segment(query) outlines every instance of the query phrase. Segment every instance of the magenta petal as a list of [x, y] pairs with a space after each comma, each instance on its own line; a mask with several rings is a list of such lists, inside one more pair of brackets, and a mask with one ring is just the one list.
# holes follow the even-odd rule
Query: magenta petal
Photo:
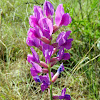
[[37, 38], [41, 38], [43, 35], [43, 34], [39, 27], [38, 26], [36, 27], [35, 25], [34, 30], [35, 30], [34, 34]]
[[65, 60], [71, 59], [70, 58], [70, 54], [68, 53], [64, 53], [63, 58]]
[[61, 22], [63, 14], [64, 14], [64, 9], [62, 4], [58, 5], [58, 6], [55, 13], [55, 22], [57, 26], [59, 26]]
[[37, 73], [41, 73], [42, 72], [42, 68], [37, 64], [38, 63], [32, 62], [32, 65], [34, 69], [35, 69]]
[[31, 74], [32, 76], [36, 76], [38, 74], [35, 68], [33, 67], [30, 68]]
[[33, 56], [33, 61], [37, 63], [40, 63], [39, 57], [35, 50], [31, 47], [31, 49]]
[[27, 56], [27, 60], [29, 63], [34, 62], [33, 55], [28, 54]]
[[41, 80], [42, 84], [44, 82], [48, 84], [50, 84], [49, 77], [46, 75], [41, 76], [43, 75], [39, 76]]
[[64, 96], [66, 92], [66, 88], [64, 88], [61, 93], [61, 96]]
[[43, 54], [45, 58], [47, 64], [48, 62], [49, 64], [51, 56], [53, 52], [53, 46], [46, 44], [44, 44], [43, 47]]
[[36, 6], [34, 6], [34, 15], [37, 19], [38, 20], [43, 17], [44, 17], [43, 12], [41, 8], [42, 7]]
[[50, 19], [46, 18], [43, 18], [39, 20], [39, 25], [43, 33], [43, 37], [44, 35], [45, 37], [50, 39], [51, 34], [52, 36], [53, 30], [53, 25]]
[[33, 46], [37, 47], [41, 46], [42, 42], [37, 38], [35, 38], [27, 37], [26, 42], [28, 46]]
[[27, 32], [28, 37], [32, 38], [36, 37], [34, 34], [34, 29], [33, 28], [29, 28], [28, 33]]
[[35, 46], [35, 44], [33, 40], [29, 37], [27, 37], [26, 42], [28, 46]]
[[65, 32], [61, 32], [58, 36], [56, 40], [56, 42], [57, 42], [59, 46], [63, 45], [66, 41], [65, 37], [64, 39], [66, 33]]
[[48, 85], [50, 85], [49, 77], [46, 75], [41, 76], [43, 75], [39, 76], [40, 79], [42, 83], [41, 86], [41, 90], [44, 91], [47, 87], [48, 89]]
[[41, 38], [42, 34], [42, 33], [38, 26], [37, 26], [33, 28], [30, 28], [28, 31], [28, 37], [33, 38]]
[[44, 82], [44, 83], [41, 84], [41, 90], [43, 91], [48, 88], [48, 84]]
[[66, 26], [71, 23], [71, 18], [68, 13], [65, 13], [62, 17], [62, 19], [60, 25], [61, 27], [62, 25]]
[[61, 45], [67, 49], [70, 49], [72, 45], [71, 42], [74, 40], [72, 39], [68, 39], [65, 44]]
[[30, 15], [29, 19], [29, 23], [31, 27], [35, 27], [33, 26], [38, 25], [38, 22], [36, 17], [33, 16], [35, 15]]
[[64, 38], [66, 41], [69, 36], [71, 32], [72, 31], [67, 31], [64, 36]]
[[50, 16], [51, 14], [51, 17], [54, 13], [54, 9], [53, 6], [49, 1], [45, 1], [43, 11], [44, 9], [44, 12], [46, 16]]

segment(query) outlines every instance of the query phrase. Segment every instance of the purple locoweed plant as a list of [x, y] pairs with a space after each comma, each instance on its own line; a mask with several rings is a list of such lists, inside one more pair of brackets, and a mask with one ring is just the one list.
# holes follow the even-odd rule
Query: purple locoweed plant
[[[64, 25], [65, 26], [66, 26], [71, 23], [71, 18], [69, 14], [68, 13], [64, 13], [64, 9], [62, 4], [58, 5], [58, 6], [55, 12], [55, 25], [54, 22], [54, 17], [53, 19], [54, 14], [54, 10], [53, 6], [50, 2], [45, 0], [43, 7], [43, 11], [42, 8], [38, 6], [34, 6], [34, 11], [33, 15], [30, 15], [29, 19], [29, 23], [31, 27], [32, 28], [29, 28], [27, 35], [29, 36], [27, 37], [26, 42], [28, 46], [31, 46], [32, 55], [30, 54], [27, 55], [27, 61], [32, 64], [32, 67], [30, 68], [31, 74], [36, 83], [38, 82], [41, 83], [41, 90], [43, 91], [48, 88], [50, 89], [50, 100], [56, 99], [60, 99], [71, 100], [71, 99], [70, 95], [66, 94], [65, 95], [66, 89], [66, 88], [63, 89], [61, 95], [62, 96], [53, 96], [52, 88], [53, 84], [57, 79], [61, 72], [64, 71], [64, 67], [63, 62], [60, 66], [55, 74], [55, 76], [51, 70], [52, 66], [56, 64], [59, 61], [63, 59], [63, 60], [67, 60], [70, 59], [70, 55], [69, 53], [65, 53], [64, 50], [65, 49], [69, 50], [70, 49], [72, 45], [71, 44], [73, 40], [68, 38], [71, 32], [72, 31], [62, 32], [60, 33], [57, 38], [55, 43], [52, 43], [52, 34], [54, 34], [58, 29]], [[37, 53], [33, 48], [32, 46], [33, 46], [39, 49], [43, 54], [45, 58], [45, 61], [40, 61], [39, 57]], [[51, 57], [56, 53], [57, 51], [57, 56], [55, 57]], [[38, 75], [42, 73], [44, 73], [44, 75]]]

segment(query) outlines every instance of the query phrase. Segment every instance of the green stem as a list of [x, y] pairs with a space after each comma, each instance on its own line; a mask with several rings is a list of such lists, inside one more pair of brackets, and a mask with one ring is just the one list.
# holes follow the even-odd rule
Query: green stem
[[[48, 68], [49, 72], [49, 77], [51, 83], [52, 81], [51, 74], [51, 68], [50, 64]], [[50, 85], [50, 100], [53, 100], [52, 93], [52, 83]]]

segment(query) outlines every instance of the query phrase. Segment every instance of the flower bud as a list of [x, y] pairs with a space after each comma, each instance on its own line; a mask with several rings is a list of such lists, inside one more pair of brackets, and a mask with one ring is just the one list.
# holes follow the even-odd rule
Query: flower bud
[[41, 61], [40, 62], [39, 64], [43, 67], [46, 68], [48, 68], [48, 66], [45, 62]]
[[50, 44], [50, 40], [45, 37], [42, 37], [40, 40], [47, 44]]
[[48, 69], [44, 69], [43, 67], [42, 72], [43, 73], [48, 73], [49, 72]]
[[59, 73], [57, 73], [53, 76], [52, 81], [53, 82], [55, 82], [59, 75]]

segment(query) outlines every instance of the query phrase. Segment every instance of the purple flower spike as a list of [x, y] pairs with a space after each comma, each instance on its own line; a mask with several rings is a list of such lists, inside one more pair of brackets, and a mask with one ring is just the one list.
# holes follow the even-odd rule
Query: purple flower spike
[[48, 63], [50, 62], [50, 58], [53, 52], [53, 46], [46, 44], [44, 44], [43, 47], [43, 54], [45, 58], [47, 64]]
[[64, 88], [61, 93], [61, 96], [53, 96], [53, 99], [62, 99], [67, 100], [71, 100], [71, 99], [70, 95], [64, 93], [66, 93], [66, 88]]
[[43, 33], [43, 37], [44, 36], [49, 39], [50, 39], [51, 34], [52, 36], [53, 30], [53, 25], [50, 19], [46, 18], [41, 18], [39, 21], [39, 25]]
[[43, 9], [46, 16], [52, 16], [54, 14], [54, 10], [53, 6], [49, 1], [45, 1], [44, 5], [44, 9]]
[[[39, 57], [35, 50], [31, 47], [31, 49], [33, 56], [33, 60], [32, 60], [33, 62], [40, 63]], [[31, 61], [32, 58], [30, 57], [32, 56], [28, 56], [28, 59], [29, 57]]]
[[55, 13], [55, 21], [57, 26], [60, 26], [65, 25], [65, 26], [71, 23], [71, 18], [68, 13], [64, 13], [64, 9], [62, 4], [58, 5], [58, 6]]

